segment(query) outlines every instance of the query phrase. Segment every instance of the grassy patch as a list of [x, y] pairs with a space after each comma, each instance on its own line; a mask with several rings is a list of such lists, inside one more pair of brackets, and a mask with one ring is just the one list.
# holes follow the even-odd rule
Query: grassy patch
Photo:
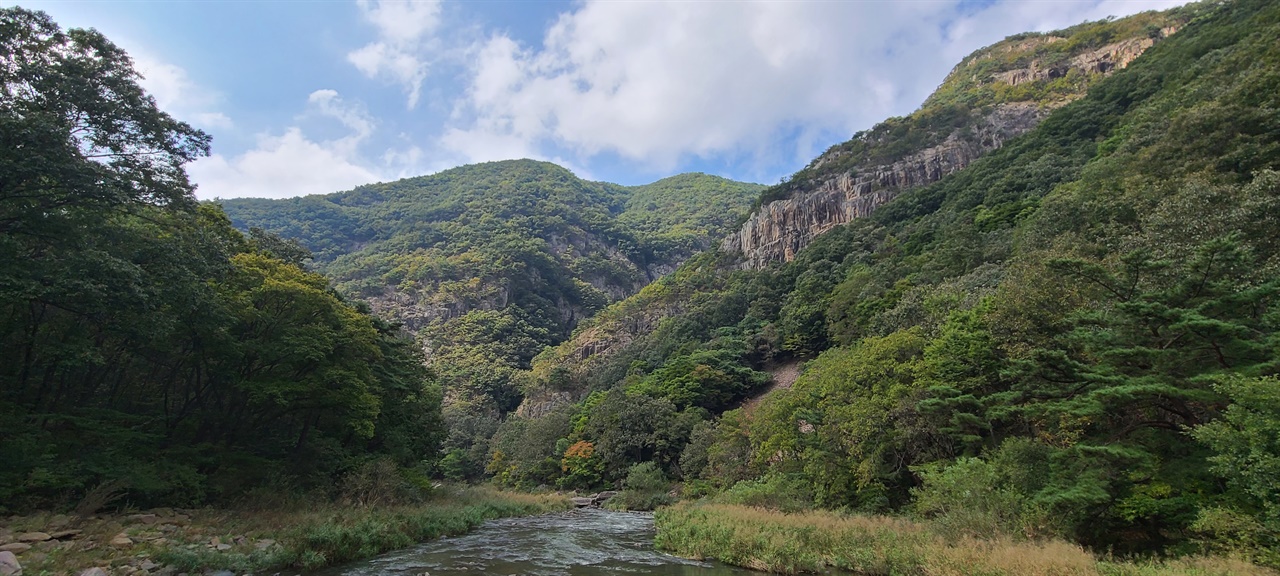
[[[465, 533], [485, 521], [496, 518], [535, 514], [570, 508], [569, 500], [561, 496], [520, 494], [480, 487], [442, 489], [429, 500], [413, 504], [369, 507], [296, 503], [285, 507], [260, 510], [203, 510], [161, 511], [153, 522], [142, 522], [128, 515], [73, 519], [73, 526], [83, 532], [73, 539], [42, 545], [18, 555], [27, 576], [50, 574], [74, 574], [90, 567], [122, 568], [148, 561], [182, 572], [194, 573], [209, 570], [229, 570], [238, 573], [258, 573], [290, 568], [309, 570], [370, 557], [442, 536]], [[11, 534], [40, 530], [49, 523], [50, 515], [36, 515], [12, 520], [3, 530]], [[123, 534], [134, 542], [126, 546], [113, 546], [110, 541]]]
[[737, 505], [683, 503], [657, 511], [657, 547], [691, 558], [712, 558], [734, 565], [787, 574], [840, 570], [867, 575], [906, 576], [1276, 576], [1276, 572], [1241, 561], [1219, 558], [1196, 558], [1138, 563], [1098, 559], [1077, 545], [1058, 540], [1029, 541], [1004, 538], [976, 539], [972, 538], [946, 539], [934, 533], [927, 524], [898, 518], [857, 516], [818, 511], [791, 514]]

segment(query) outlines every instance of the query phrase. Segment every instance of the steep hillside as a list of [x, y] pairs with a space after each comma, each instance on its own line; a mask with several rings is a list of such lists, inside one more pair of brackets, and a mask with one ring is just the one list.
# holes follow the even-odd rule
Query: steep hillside
[[635, 188], [583, 180], [554, 164], [524, 160], [471, 165], [421, 177], [365, 186], [346, 192], [284, 200], [242, 199], [223, 201], [224, 209], [238, 229], [259, 229], [298, 241], [315, 253], [314, 268], [332, 278], [339, 290], [369, 303], [375, 313], [400, 322], [417, 334], [444, 386], [456, 445], [473, 443], [467, 422], [478, 418], [476, 435], [489, 435], [500, 414], [516, 407], [523, 395], [514, 377], [542, 348], [562, 342], [581, 319], [635, 292], [722, 236], [743, 217], [763, 186], [734, 182], [703, 174], [685, 174]]
[[[1057, 42], [1020, 36], [978, 53], [964, 64], [1031, 46], [1068, 46], [1090, 31], [1135, 29], [1159, 39], [1130, 61], [1113, 56], [1107, 75], [1054, 77], [1053, 59], [1027, 56], [1020, 68], [993, 68], [957, 92], [956, 73], [929, 103], [974, 101], [981, 108], [1004, 89], [982, 80], [998, 73], [1001, 87], [1047, 89], [1065, 77], [1089, 84], [1022, 133], [928, 182], [887, 194], [879, 206], [830, 229], [761, 268], [742, 269], [742, 253], [708, 252], [581, 325], [573, 338], [535, 359], [523, 418], [511, 418], [493, 439], [490, 470], [504, 483], [573, 485], [618, 481], [638, 462], [654, 462], [669, 476], [741, 503], [773, 502], [868, 511], [913, 511], [961, 534], [1058, 535], [1115, 552], [1231, 547], [1267, 562], [1280, 561], [1280, 497], [1272, 482], [1280, 417], [1275, 376], [1280, 366], [1280, 104], [1280, 5], [1257, 0], [1195, 4], [1165, 13], [1077, 27]], [[917, 116], [887, 123], [875, 147], [865, 134], [764, 195], [766, 203], [805, 199], [849, 172], [834, 162], [848, 154], [853, 165], [883, 165], [945, 142], [953, 131], [895, 132], [890, 128], [921, 126]], [[760, 373], [788, 359], [813, 357], [790, 389], [775, 391], [748, 411], [721, 409], [760, 390]], [[1089, 53], [1068, 51], [1061, 62], [1101, 61]], [[1100, 46], [1133, 39], [1111, 35]]]
[[[920, 109], [909, 116], [887, 120], [841, 144], [835, 145], [784, 182], [763, 191], [747, 221], [721, 241], [720, 252], [736, 266], [755, 271], [773, 264], [792, 261], [813, 239], [854, 219], [865, 218], [903, 192], [935, 182], [962, 169], [1038, 125], [1055, 110], [1084, 96], [1092, 85], [1127, 66], [1148, 49], [1179, 30], [1198, 13], [1196, 8], [1149, 12], [1118, 20], [1086, 23], [1056, 32], [1019, 34], [974, 52], [958, 64]], [[593, 318], [570, 339], [544, 355], [534, 373], [548, 372], [553, 365], [565, 376], [548, 390], [534, 389], [522, 413], [538, 413], [619, 377], [605, 366], [618, 363], [608, 358], [656, 327], [665, 318], [686, 311], [690, 294], [668, 283], [636, 295]], [[698, 285], [700, 298], [706, 298], [711, 286]], [[712, 276], [722, 284], [724, 275]]]
[[789, 261], [815, 237], [855, 218], [865, 217], [904, 191], [927, 185], [955, 172], [1035, 126], [1056, 109], [1083, 96], [1089, 87], [1105, 76], [1122, 69], [1149, 48], [1184, 26], [1193, 11], [1177, 10], [1166, 12], [1150, 12], [1115, 21], [1089, 23], [1047, 34], [1019, 34], [964, 58], [920, 109], [907, 117], [890, 119], [828, 150], [785, 182], [765, 191], [748, 221], [721, 243], [723, 251], [741, 255], [744, 266], [758, 269], [771, 263]]
[[314, 267], [336, 279], [341, 290], [363, 297], [378, 311], [416, 330], [478, 310], [495, 310], [514, 305], [532, 314], [547, 314], [548, 339], [557, 340], [584, 315], [639, 289], [712, 241], [731, 226], [762, 187], [700, 174], [685, 174], [636, 188], [584, 181], [555, 165], [532, 161], [509, 161], [467, 166], [428, 176], [360, 187], [348, 192], [283, 200], [237, 199], [223, 201], [224, 208], [239, 229], [258, 228], [299, 241], [315, 255]]

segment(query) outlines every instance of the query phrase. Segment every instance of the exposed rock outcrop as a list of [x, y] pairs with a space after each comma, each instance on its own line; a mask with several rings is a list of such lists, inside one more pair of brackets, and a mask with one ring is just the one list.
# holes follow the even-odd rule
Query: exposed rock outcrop
[[[815, 237], [833, 228], [870, 214], [905, 190], [929, 184], [964, 168], [981, 156], [1001, 147], [1008, 140], [1031, 130], [1055, 108], [1069, 103], [1068, 99], [1050, 103], [1008, 102], [995, 105], [975, 124], [956, 129], [941, 142], [887, 164], [859, 166], [806, 185], [807, 190], [761, 206], [739, 230], [722, 241], [721, 250], [742, 256], [741, 267], [758, 270], [772, 263], [789, 261]], [[1161, 38], [1177, 32], [1178, 26], [1167, 26], [1157, 34], [1124, 40], [1053, 62], [1045, 59], [1033, 59], [1026, 67], [992, 73], [984, 82], [999, 82], [1014, 85], [1056, 79], [1076, 70], [1084, 74], [1099, 76], [1124, 68]], [[997, 47], [959, 66], [952, 75], [992, 54], [1003, 54], [1012, 51], [1033, 52], [1040, 46], [1062, 41], [1061, 37], [1041, 36]], [[828, 164], [843, 153], [839, 148], [834, 148], [810, 166], [816, 168]]]
[[789, 261], [815, 237], [855, 218], [864, 217], [905, 190], [931, 183], [962, 169], [984, 154], [1000, 147], [1009, 139], [1028, 131], [1047, 115], [1050, 109], [1031, 103], [1012, 103], [995, 106], [974, 128], [953, 132], [941, 143], [891, 163], [841, 173], [818, 184], [813, 191], [766, 204], [756, 211], [740, 229], [722, 242], [722, 251], [743, 254], [743, 267], [757, 269], [777, 261]]
[[1074, 70], [1084, 73], [1106, 74], [1116, 69], [1123, 69], [1154, 44], [1157, 40], [1176, 32], [1178, 28], [1172, 26], [1161, 29], [1159, 37], [1133, 38], [1107, 45], [1100, 48], [1082, 53], [1056, 64], [1051, 64], [1041, 59], [1033, 60], [1028, 67], [1001, 72], [994, 75], [994, 80], [1015, 86], [1029, 82], [1048, 80], [1064, 77]]

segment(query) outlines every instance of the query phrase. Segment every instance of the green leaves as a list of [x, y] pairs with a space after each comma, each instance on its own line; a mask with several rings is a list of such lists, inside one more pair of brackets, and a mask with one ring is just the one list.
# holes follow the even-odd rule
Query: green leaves
[[0, 10], [0, 344], [0, 403], [5, 409], [0, 458], [11, 464], [0, 475], [6, 505], [41, 508], [77, 499], [95, 485], [124, 485], [134, 505], [195, 505], [234, 497], [277, 474], [295, 474], [303, 485], [327, 486], [351, 458], [372, 451], [388, 453], [405, 466], [433, 457], [440, 439], [439, 396], [415, 352], [389, 328], [337, 296], [325, 278], [297, 267], [307, 255], [297, 245], [267, 234], [241, 235], [217, 207], [195, 204], [183, 165], [208, 152], [208, 136], [162, 113], [140, 87], [128, 56], [94, 30], [61, 31], [45, 15], [15, 8]]
[[1280, 475], [1280, 381], [1273, 377], [1249, 378], [1236, 376], [1223, 378], [1214, 388], [1232, 400], [1220, 419], [1197, 427], [1193, 433], [1194, 437], [1210, 447], [1216, 454], [1210, 458], [1214, 471], [1240, 492], [1240, 499], [1233, 504], [1256, 514], [1273, 544], [1280, 538], [1280, 488], [1275, 481]]

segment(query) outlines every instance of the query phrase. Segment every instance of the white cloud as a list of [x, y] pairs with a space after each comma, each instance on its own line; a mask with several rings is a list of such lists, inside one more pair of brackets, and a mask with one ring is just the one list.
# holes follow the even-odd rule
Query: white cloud
[[732, 155], [808, 160], [818, 151], [810, 148], [914, 108], [965, 54], [1015, 32], [1066, 27], [1080, 21], [1172, 6], [1182, 2], [1129, 0], [1037, 2], [1000, 1], [973, 11], [954, 0], [925, 2], [586, 2], [565, 13], [546, 31], [540, 47], [526, 47], [498, 33], [470, 49], [470, 81], [439, 144], [470, 161], [539, 155], [538, 151], [563, 150], [583, 160], [607, 152], [651, 169], [673, 170], [691, 155], [705, 158]]
[[230, 129], [233, 125], [231, 119], [223, 113], [216, 110], [221, 103], [222, 97], [216, 92], [198, 85], [191, 80], [185, 69], [163, 61], [142, 50], [131, 50], [135, 68], [143, 77], [140, 83], [143, 88], [156, 99], [157, 106], [180, 120], [186, 121], [200, 128], [211, 129]]
[[309, 140], [298, 127], [290, 127], [282, 135], [260, 135], [256, 148], [230, 159], [218, 154], [196, 161], [187, 168], [193, 180], [199, 184], [198, 195], [201, 199], [243, 197], [283, 198], [331, 192], [378, 180], [376, 175], [355, 163], [327, 143]]
[[428, 56], [433, 44], [433, 34], [440, 22], [440, 0], [357, 0], [358, 5], [364, 18], [377, 28], [380, 39], [351, 52], [347, 56], [348, 61], [370, 78], [388, 78], [400, 84], [407, 94], [407, 106], [411, 109], [415, 107], [420, 97], [422, 85], [426, 78], [429, 66]]
[[[383, 169], [369, 167], [360, 156], [360, 148], [375, 130], [375, 122], [361, 106], [347, 103], [334, 90], [318, 90], [308, 95], [307, 111], [297, 119], [301, 123], [329, 120], [336, 121], [345, 130], [345, 134], [335, 138], [320, 140], [309, 137], [299, 125], [290, 126], [280, 134], [259, 134], [255, 148], [230, 158], [217, 153], [187, 166], [191, 179], [198, 184], [199, 198], [263, 197], [280, 198], [333, 192], [384, 179]], [[383, 168], [389, 169], [400, 162], [418, 160], [413, 154], [388, 151]]]

